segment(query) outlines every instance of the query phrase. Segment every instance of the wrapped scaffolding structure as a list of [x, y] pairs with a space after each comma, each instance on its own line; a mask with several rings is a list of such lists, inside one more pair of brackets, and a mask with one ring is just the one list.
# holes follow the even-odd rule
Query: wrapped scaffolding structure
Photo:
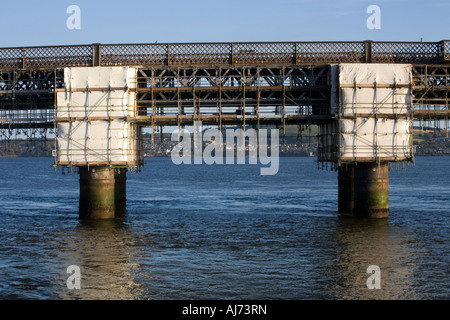
[[345, 163], [392, 161], [393, 162], [402, 162], [413, 161], [412, 132], [412, 94], [411, 65], [399, 64], [341, 64], [332, 66], [331, 112], [336, 114], [336, 120], [320, 126], [320, 132], [319, 161], [331, 162], [340, 166]]
[[77, 67], [75, 68], [65, 68], [64, 73], [65, 88], [57, 90], [57, 107], [56, 114], [57, 136], [57, 149], [55, 153], [55, 166], [110, 166], [126, 168], [141, 166], [143, 162], [141, 128], [127, 120], [135, 115], [135, 109], [136, 69], [127, 67]]

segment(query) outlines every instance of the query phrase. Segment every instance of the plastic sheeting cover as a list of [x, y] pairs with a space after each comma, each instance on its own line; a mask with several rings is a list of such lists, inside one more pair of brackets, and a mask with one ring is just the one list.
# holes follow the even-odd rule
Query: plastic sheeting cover
[[132, 89], [136, 87], [136, 69], [127, 67], [74, 67], [65, 69], [64, 77], [66, 90], [57, 92], [57, 163], [71, 164], [75, 163], [79, 165], [97, 163], [116, 163], [132, 165], [138, 161], [138, 129], [131, 124], [127, 122], [127, 117], [134, 115], [135, 93]]
[[63, 92], [57, 92], [57, 118], [80, 117], [121, 117], [132, 116], [134, 115], [135, 93], [119, 90], [112, 91], [105, 91]]
[[390, 119], [359, 118], [355, 119], [342, 119], [340, 122], [341, 129], [340, 140], [340, 155], [341, 159], [350, 158], [409, 158], [411, 150], [410, 141], [410, 120], [404, 119]]
[[59, 155], [59, 161], [76, 162], [123, 162], [133, 160], [129, 158], [129, 142], [130, 130], [129, 126], [125, 121], [94, 121], [90, 122], [84, 121], [79, 121], [60, 123], [58, 125], [57, 139]]
[[64, 69], [64, 79], [66, 87], [70, 90], [72, 88], [127, 88], [131, 89], [136, 88], [136, 68], [124, 67], [70, 67]]
[[339, 64], [339, 85], [353, 85], [354, 83], [361, 84], [373, 84], [386, 85], [390, 84], [407, 85], [411, 84], [411, 65], [407, 64]]
[[342, 115], [347, 116], [351, 116], [355, 114], [411, 114], [411, 90], [407, 88], [398, 88], [394, 93], [393, 89], [385, 88], [377, 88], [376, 90], [368, 88], [342, 88], [341, 91], [342, 111]]
[[365, 158], [369, 161], [376, 159], [385, 159], [402, 161], [411, 159], [412, 151], [410, 126], [412, 117], [411, 65], [405, 64], [359, 64], [358, 63], [332, 65], [330, 70], [331, 82], [331, 88], [330, 113], [339, 115], [338, 121], [320, 125], [320, 150], [319, 159], [326, 161], [352, 161]]
[[344, 116], [351, 116], [355, 114], [411, 114], [412, 110], [411, 69], [411, 65], [399, 64], [341, 64], [339, 67], [339, 85], [341, 88], [341, 114]]

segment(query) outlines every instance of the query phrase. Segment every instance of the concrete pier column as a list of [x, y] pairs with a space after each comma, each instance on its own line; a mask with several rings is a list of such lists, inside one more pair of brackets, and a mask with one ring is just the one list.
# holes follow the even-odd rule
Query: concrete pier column
[[126, 175], [127, 169], [125, 168], [124, 168], [115, 169], [115, 208], [116, 216], [122, 214], [126, 213], [126, 200], [127, 202], [126, 195]]
[[350, 164], [345, 166], [339, 167], [338, 174], [338, 212], [343, 216], [353, 216], [354, 200], [354, 164]]
[[354, 207], [353, 212], [355, 217], [380, 218], [387, 218], [389, 213], [389, 205], [388, 200], [389, 196], [389, 173], [388, 162], [374, 163], [367, 163], [361, 162], [354, 166]]
[[79, 215], [81, 219], [107, 219], [115, 217], [115, 169], [108, 167], [79, 167], [80, 181]]

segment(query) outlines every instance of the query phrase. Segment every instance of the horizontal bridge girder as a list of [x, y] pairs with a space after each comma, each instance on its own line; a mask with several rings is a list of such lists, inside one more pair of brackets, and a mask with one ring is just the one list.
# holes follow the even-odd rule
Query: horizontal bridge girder
[[214, 92], [220, 91], [227, 92], [239, 92], [244, 90], [248, 92], [254, 92], [261, 91], [265, 92], [270, 91], [304, 91], [309, 90], [326, 92], [330, 90], [331, 86], [327, 86], [322, 85], [322, 86], [301, 87], [299, 86], [270, 86], [258, 87], [254, 86], [232, 87], [202, 86], [194, 87], [165, 87], [161, 88], [157, 87], [153, 88], [136, 88], [137, 93], [152, 92], [156, 93], [161, 92], [193, 92], [191, 91], [200, 92], [205, 92], [209, 91]]
[[428, 63], [444, 63], [450, 60], [450, 43], [447, 39], [437, 42], [398, 42], [364, 41], [302, 42], [256, 42], [216, 43], [114, 44], [101, 44], [29, 47], [0, 48], [0, 70], [26, 69], [59, 68], [81, 66], [178, 66], [261, 65], [314, 64], [359, 63], [409, 63], [413, 64]]
[[413, 112], [413, 119], [418, 120], [422, 119], [423, 120], [443, 120], [447, 119], [447, 121], [450, 117], [450, 110], [419, 110], [415, 109]]
[[41, 122], [31, 123], [23, 122], [15, 123], [17, 122], [7, 123], [0, 123], [0, 129], [50, 129], [55, 128], [55, 122], [51, 121], [53, 122]]
[[[260, 115], [260, 122], [264, 115], [266, 120], [294, 122], [298, 120], [300, 125], [305, 118], [323, 120], [319, 115], [333, 119], [329, 112], [331, 87], [329, 64], [294, 64], [290, 62], [283, 65], [276, 64], [254, 65], [249, 60], [248, 64], [238, 65], [219, 64], [202, 67], [193, 65], [137, 67], [136, 114], [147, 117], [156, 117], [163, 116], [169, 118], [155, 118], [161, 123], [173, 123], [170, 117], [211, 116], [221, 113], [221, 121], [241, 121], [243, 113], [250, 116]], [[0, 128], [46, 128], [54, 126], [55, 110], [55, 94], [60, 91], [69, 92], [70, 88], [64, 88], [64, 69], [49, 67], [37, 69], [0, 70]], [[441, 64], [414, 64], [412, 68], [413, 114], [414, 119], [449, 120], [450, 63]], [[251, 117], [246, 117], [245, 121], [253, 121]], [[125, 88], [102, 88], [112, 90]], [[284, 116], [291, 116], [291, 118], [279, 118]], [[40, 117], [43, 121], [35, 121]]]
[[193, 125], [194, 121], [200, 121], [206, 125], [217, 125], [220, 123], [223, 125], [239, 125], [243, 124], [245, 119], [245, 124], [272, 124], [276, 123], [295, 124], [319, 124], [332, 120], [329, 116], [296, 115], [289, 115], [284, 117], [278, 116], [264, 116], [258, 117], [254, 115], [248, 115], [244, 118], [242, 115], [230, 114], [224, 114], [220, 115], [216, 114], [217, 115], [169, 115], [147, 116], [140, 116], [130, 119], [131, 122], [141, 126], [150, 126], [154, 125], [159, 126], [177, 126], [178, 124], [183, 125]]

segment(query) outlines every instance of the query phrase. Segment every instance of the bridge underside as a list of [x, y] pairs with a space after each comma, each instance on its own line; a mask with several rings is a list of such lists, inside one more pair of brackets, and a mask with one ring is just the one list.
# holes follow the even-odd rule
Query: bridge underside
[[[245, 125], [274, 124], [280, 126], [291, 124], [320, 124], [332, 119], [336, 116], [330, 113], [330, 65], [282, 66], [237, 66], [205, 67], [166, 66], [138, 69], [138, 85], [136, 90], [137, 104], [137, 116], [130, 120], [142, 126], [188, 126], [199, 120], [208, 125]], [[16, 130], [22, 130], [55, 129], [55, 90], [64, 90], [64, 69], [42, 69], [31, 70], [0, 71], [0, 127], [3, 137], [9, 136]], [[413, 65], [413, 117], [417, 120], [449, 120], [449, 111], [450, 65]]]
[[319, 123], [330, 119], [329, 109], [330, 97], [329, 66], [289, 66], [275, 67], [247, 66], [239, 67], [231, 66], [214, 68], [162, 68], [140, 69], [138, 73], [137, 104], [138, 109], [136, 123], [146, 126], [177, 126], [192, 125], [194, 121], [201, 121], [205, 124], [212, 125], [245, 125], [274, 124], [279, 125], [309, 123]]

